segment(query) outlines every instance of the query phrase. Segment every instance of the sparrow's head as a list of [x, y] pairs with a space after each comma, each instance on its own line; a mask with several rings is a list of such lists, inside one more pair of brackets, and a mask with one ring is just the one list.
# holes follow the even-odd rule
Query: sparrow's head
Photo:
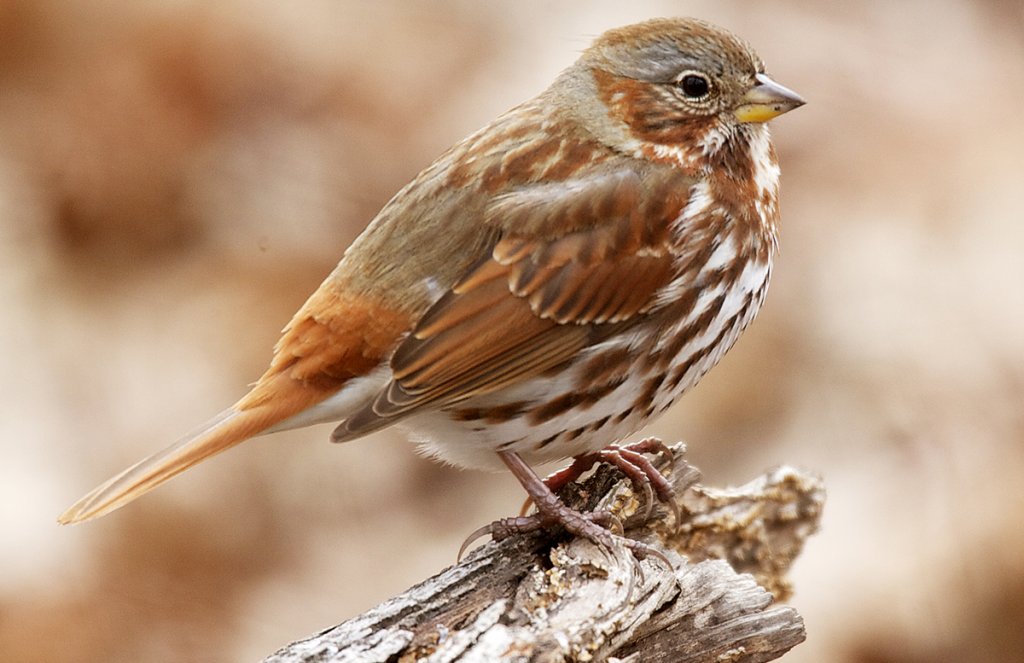
[[776, 83], [766, 75], [763, 62], [746, 42], [725, 30], [698, 19], [657, 19], [611, 30], [600, 36], [578, 61], [577, 70], [589, 71], [607, 116], [601, 122], [611, 122], [598, 132], [607, 136], [618, 133], [630, 145], [659, 148], [661, 152], [684, 162], [715, 151], [734, 137], [749, 134], [755, 126], [806, 103], [798, 94]]

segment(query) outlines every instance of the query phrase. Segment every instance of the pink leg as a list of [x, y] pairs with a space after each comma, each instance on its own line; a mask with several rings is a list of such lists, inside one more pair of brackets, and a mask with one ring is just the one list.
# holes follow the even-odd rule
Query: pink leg
[[459, 553], [460, 558], [470, 544], [484, 534], [489, 534], [497, 541], [512, 535], [559, 526], [575, 536], [579, 536], [610, 548], [617, 538], [629, 548], [639, 560], [647, 556], [657, 557], [671, 567], [669, 560], [660, 552], [640, 542], [621, 537], [607, 528], [608, 523], [621, 532], [623, 527], [611, 513], [592, 513], [584, 514], [567, 507], [520, 457], [515, 452], [501, 451], [498, 455], [522, 485], [537, 509], [537, 514], [503, 519], [475, 531], [463, 544]]

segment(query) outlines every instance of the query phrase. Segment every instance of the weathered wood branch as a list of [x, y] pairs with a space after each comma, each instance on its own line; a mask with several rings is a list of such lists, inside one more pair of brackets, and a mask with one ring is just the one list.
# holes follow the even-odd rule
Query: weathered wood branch
[[802, 620], [793, 608], [776, 603], [791, 591], [784, 576], [806, 540], [817, 529], [825, 494], [819, 479], [789, 468], [777, 469], [741, 487], [721, 490], [701, 486], [699, 472], [683, 460], [684, 446], [677, 445], [671, 478], [683, 516], [678, 527], [666, 506], [657, 504], [646, 519], [647, 506], [617, 470], [602, 466], [589, 479], [567, 486], [560, 496], [579, 510], [609, 509], [622, 520], [627, 535], [657, 548], [672, 562], [672, 569], [653, 556], [639, 561], [621, 544], [607, 549], [579, 539], [554, 543], [550, 535], [523, 535], [483, 545], [458, 564], [339, 626], [288, 645], [266, 659], [264, 663], [373, 662], [603, 661], [756, 663], [776, 659], [805, 638]]

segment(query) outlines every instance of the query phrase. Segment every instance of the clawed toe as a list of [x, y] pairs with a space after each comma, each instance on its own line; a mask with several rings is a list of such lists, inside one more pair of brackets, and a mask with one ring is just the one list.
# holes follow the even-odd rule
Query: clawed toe
[[678, 528], [681, 522], [681, 513], [673, 486], [644, 454], [649, 453], [662, 453], [668, 456], [670, 469], [675, 463], [671, 452], [660, 440], [649, 438], [640, 442], [615, 449], [626, 466], [631, 467], [627, 472], [622, 465], [615, 465], [633, 481], [634, 485], [641, 485], [648, 500], [647, 516], [649, 517], [653, 502], [652, 492], [656, 495], [659, 501], [667, 506], [672, 513], [674, 525]]
[[[638, 442], [626, 445], [611, 445], [599, 451], [575, 457], [572, 464], [551, 474], [543, 480], [545, 486], [554, 493], [566, 485], [578, 479], [598, 463], [603, 462], [616, 467], [627, 477], [636, 489], [643, 492], [644, 520], [649, 518], [653, 509], [655, 497], [671, 511], [676, 527], [681, 523], [680, 508], [672, 485], [645, 454], [658, 454], [667, 458], [669, 471], [673, 470], [674, 458], [671, 450], [661, 441], [655, 438], [647, 438]], [[532, 502], [532, 498], [526, 498], [519, 516], [524, 516]]]
[[527, 516], [510, 517], [497, 520], [472, 532], [462, 544], [456, 561], [460, 561], [470, 546], [485, 535], [490, 535], [494, 541], [500, 541], [517, 534], [525, 534], [541, 530], [561, 527], [573, 535], [588, 539], [596, 544], [609, 548], [618, 542], [624, 545], [639, 561], [648, 557], [658, 558], [670, 568], [672, 564], [662, 552], [644, 543], [625, 537], [622, 523], [615, 515], [607, 511], [581, 513], [564, 506], [563, 518], [538, 513]]
[[473, 532], [460, 547], [459, 560], [473, 542], [488, 534], [497, 541], [519, 534], [529, 533], [542, 529], [561, 528], [573, 535], [587, 539], [609, 549], [617, 542], [623, 543], [638, 559], [655, 556], [671, 568], [671, 563], [663, 553], [643, 543], [624, 537], [624, 526], [617, 516], [607, 511], [581, 513], [563, 504], [552, 490], [552, 483], [560, 487], [587, 471], [595, 462], [604, 461], [619, 467], [634, 484], [643, 488], [649, 509], [656, 494], [659, 499], [674, 502], [671, 485], [642, 454], [646, 452], [668, 451], [660, 442], [647, 440], [628, 447], [613, 447], [596, 453], [578, 457], [570, 467], [542, 481], [515, 452], [498, 452], [501, 458], [524, 487], [537, 510], [534, 514], [500, 519]]

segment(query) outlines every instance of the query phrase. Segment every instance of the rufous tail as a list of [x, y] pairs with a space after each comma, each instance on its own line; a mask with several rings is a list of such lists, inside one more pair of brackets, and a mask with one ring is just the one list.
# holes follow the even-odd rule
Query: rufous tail
[[241, 412], [233, 408], [229, 408], [215, 417], [201, 428], [187, 435], [172, 445], [144, 459], [105, 482], [79, 500], [58, 517], [60, 524], [75, 524], [102, 516], [134, 500], [196, 464], [243, 441], [260, 431], [254, 424], [251, 412]]
[[272, 391], [284, 385], [261, 382], [253, 392], [234, 406], [222, 412], [204, 425], [168, 447], [144, 459], [105, 482], [79, 500], [58, 517], [60, 524], [74, 524], [100, 517], [125, 505], [202, 461], [265, 431], [292, 414], [321, 399], [325, 395], [310, 392], [289, 384], [281, 398], [260, 403], [261, 391]]

